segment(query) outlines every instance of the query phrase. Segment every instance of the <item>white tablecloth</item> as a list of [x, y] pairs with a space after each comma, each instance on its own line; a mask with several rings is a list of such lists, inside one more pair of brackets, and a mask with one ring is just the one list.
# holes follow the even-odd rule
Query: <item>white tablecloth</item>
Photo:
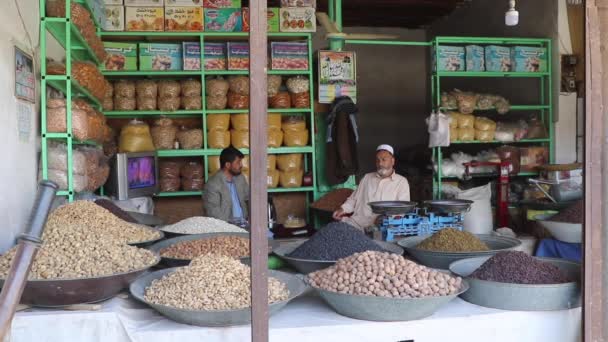
[[[290, 303], [270, 319], [270, 340], [295, 342], [302, 341], [327, 342], [348, 341], [393, 342], [411, 340], [418, 342], [434, 342], [438, 341], [495, 342], [562, 342], [579, 341], [581, 333], [581, 309], [547, 312], [520, 312], [496, 310], [473, 305], [457, 298], [430, 317], [423, 320], [407, 322], [371, 322], [352, 319], [336, 314], [317, 297], [305, 296]], [[108, 342], [136, 341], [140, 342], [191, 341], [227, 341], [242, 342], [250, 340], [250, 326], [219, 328], [203, 328], [176, 323], [168, 320], [154, 311], [130, 299], [115, 298], [103, 304], [103, 308], [98, 311], [65, 311], [45, 309], [33, 309], [17, 313], [13, 321], [11, 342], [103, 341]]]

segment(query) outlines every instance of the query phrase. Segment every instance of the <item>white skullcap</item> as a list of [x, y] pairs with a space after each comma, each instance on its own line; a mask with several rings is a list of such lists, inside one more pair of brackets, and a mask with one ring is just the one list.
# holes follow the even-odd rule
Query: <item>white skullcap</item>
[[382, 144], [377, 147], [376, 152], [383, 150], [384, 150], [394, 155], [394, 151], [393, 147], [387, 144]]

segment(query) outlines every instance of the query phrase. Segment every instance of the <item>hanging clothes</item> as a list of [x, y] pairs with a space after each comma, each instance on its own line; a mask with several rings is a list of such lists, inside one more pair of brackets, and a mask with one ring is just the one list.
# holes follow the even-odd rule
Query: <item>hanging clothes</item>
[[359, 168], [357, 154], [357, 147], [359, 138], [356, 117], [358, 109], [350, 97], [345, 96], [336, 98], [332, 104], [332, 109], [327, 119], [327, 133], [326, 146], [327, 150], [326, 157], [326, 174], [327, 180], [330, 185], [340, 184], [346, 182], [349, 177], [357, 172]]

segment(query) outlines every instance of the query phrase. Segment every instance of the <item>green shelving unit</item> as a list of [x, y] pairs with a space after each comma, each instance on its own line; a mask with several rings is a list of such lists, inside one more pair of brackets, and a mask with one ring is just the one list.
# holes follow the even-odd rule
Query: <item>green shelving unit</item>
[[[461, 71], [453, 72], [443, 71], [433, 72], [431, 76], [431, 93], [432, 103], [435, 110], [449, 111], [454, 109], [441, 107], [441, 92], [449, 89], [442, 89], [442, 78], [496, 78], [508, 79], [502, 82], [514, 82], [518, 79], [535, 79], [538, 83], [539, 95], [538, 104], [512, 105], [509, 111], [526, 111], [539, 114], [540, 118], [547, 128], [549, 134], [547, 139], [523, 139], [518, 141], [506, 143], [498, 141], [462, 141], [452, 142], [451, 145], [466, 145], [493, 146], [501, 144], [535, 146], [547, 146], [549, 150], [550, 162], [554, 162], [553, 98], [552, 94], [553, 86], [553, 77], [551, 53], [552, 49], [552, 41], [548, 39], [514, 38], [457, 37], [437, 37], [431, 41], [430, 46], [436, 49], [442, 45], [500, 45], [509, 46], [520, 45], [542, 47], [546, 48], [548, 58], [547, 63], [548, 72], [479, 72]], [[433, 159], [437, 165], [433, 178], [433, 190], [434, 198], [440, 199], [442, 195], [442, 184], [444, 179], [456, 179], [452, 177], [445, 177], [442, 173], [442, 163], [444, 148], [438, 146], [432, 150]], [[483, 178], [498, 177], [494, 172], [490, 174], [473, 174], [474, 178]], [[516, 177], [531, 177], [539, 175], [534, 172], [521, 172]], [[476, 114], [490, 112], [494, 109], [484, 111], [476, 110]], [[438, 59], [432, 62], [438, 65]], [[491, 88], [486, 91], [491, 93]]]
[[[200, 159], [205, 166], [205, 180], [209, 179], [208, 168], [209, 157], [220, 155], [221, 149], [210, 148], [207, 140], [206, 115], [248, 113], [249, 109], [236, 109], [208, 110], [205, 97], [204, 80], [208, 76], [250, 75], [248, 70], [196, 70], [194, 71], [102, 71], [103, 75], [110, 80], [115, 80], [123, 78], [162, 78], [167, 77], [173, 79], [196, 78], [201, 80], [202, 86], [203, 109], [198, 110], [156, 111], [104, 111], [105, 116], [109, 118], [154, 118], [162, 115], [172, 118], [201, 118], [203, 134], [203, 148], [195, 150], [157, 150], [158, 157], [163, 158], [188, 157]], [[170, 42], [195, 41], [201, 44], [201, 59], [203, 59], [204, 44], [208, 41], [212, 42], [238, 40], [246, 40], [249, 36], [249, 32], [222, 33], [218, 32], [100, 32], [101, 40], [117, 42], [123, 41], [134, 42], [157, 41]], [[313, 104], [314, 85], [313, 80], [313, 69], [307, 70], [269, 70], [268, 74], [285, 76], [298, 75], [306, 75], [309, 79], [311, 107], [307, 108], [268, 109], [268, 113], [280, 113], [284, 115], [302, 114], [307, 118], [309, 135], [309, 145], [302, 147], [289, 147], [269, 148], [267, 153], [271, 154], [304, 153], [304, 164], [305, 172], [311, 172], [315, 180], [317, 173], [316, 169], [315, 142], [314, 136], [315, 128]], [[313, 66], [312, 53], [312, 35], [308, 33], [268, 33], [269, 40], [278, 41], [289, 41], [298, 40], [307, 42], [309, 51], [309, 65]], [[317, 186], [292, 188], [268, 188], [269, 193], [304, 192], [312, 195], [311, 200], [315, 198], [317, 191]], [[201, 196], [201, 191], [160, 192], [159, 197]], [[244, 154], [249, 155], [249, 149], [240, 149]]]

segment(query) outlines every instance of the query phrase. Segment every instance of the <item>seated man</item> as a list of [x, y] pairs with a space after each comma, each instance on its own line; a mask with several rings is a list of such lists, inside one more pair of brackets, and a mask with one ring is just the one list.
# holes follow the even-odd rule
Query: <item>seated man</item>
[[236, 222], [241, 222], [246, 221], [248, 217], [247, 204], [249, 201], [249, 186], [245, 177], [241, 174], [243, 154], [237, 149], [233, 147], [229, 147], [221, 151], [220, 158], [221, 169], [215, 175], [211, 176], [205, 186], [203, 193], [203, 198], [206, 215], [212, 217], [225, 221]]
[[[368, 203], [376, 201], [410, 201], [409, 185], [406, 178], [395, 173], [394, 167], [395, 161], [393, 148], [389, 145], [379, 145], [376, 151], [376, 165], [377, 171], [365, 175], [358, 187], [338, 210], [333, 213], [333, 218], [349, 224], [362, 230], [364, 230], [374, 225], [378, 215], [373, 213]], [[346, 215], [353, 213], [350, 217]]]

